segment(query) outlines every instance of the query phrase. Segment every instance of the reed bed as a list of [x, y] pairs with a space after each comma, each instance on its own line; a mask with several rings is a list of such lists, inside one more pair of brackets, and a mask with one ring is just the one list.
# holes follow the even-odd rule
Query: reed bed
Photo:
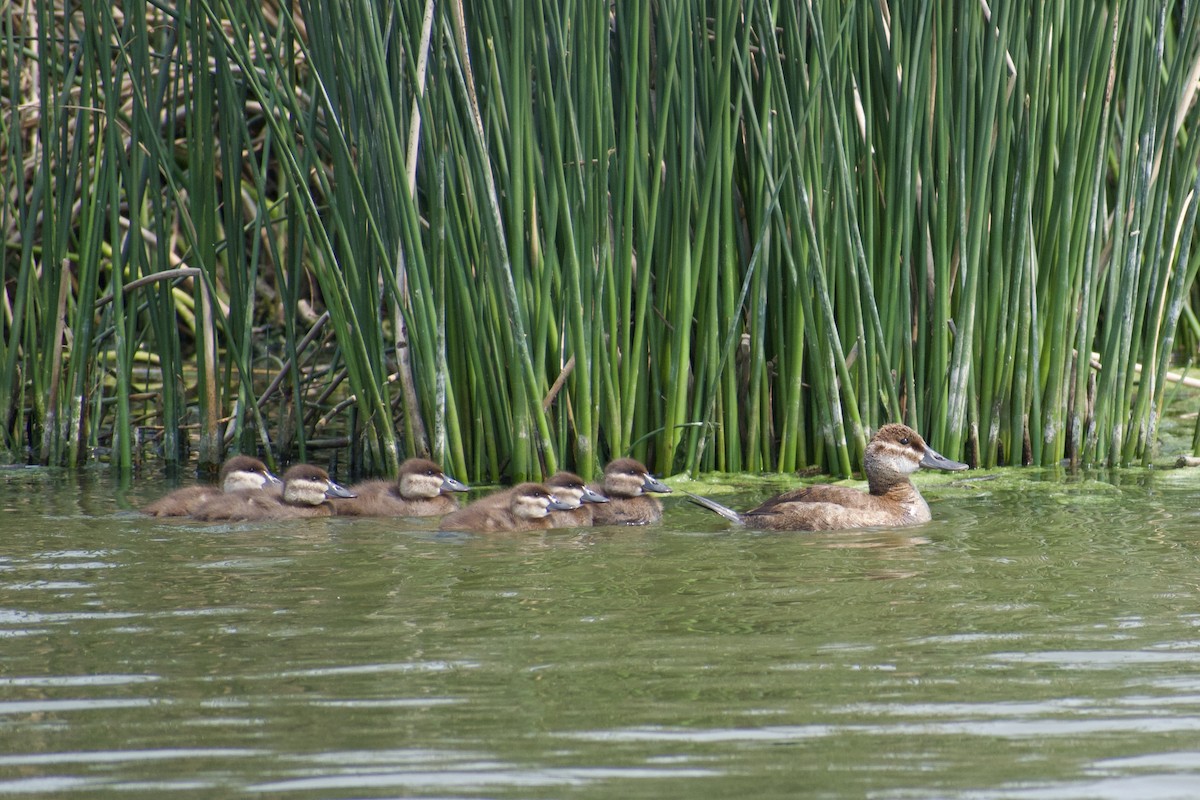
[[390, 473], [407, 454], [430, 454], [466, 480], [518, 480], [567, 466], [589, 476], [611, 456], [633, 454], [658, 471], [854, 470], [871, 430], [892, 419], [913, 424], [943, 453], [978, 464], [1142, 464], [1153, 457], [1169, 367], [1190, 367], [1200, 347], [1196, 190], [1200, 180], [1198, 3], [946, 3], [740, 2], [356, 2], [122, 4], [25, 1], [0, 10], [4, 275], [3, 340], [0, 344], [0, 436], [9, 460], [78, 466], [98, 457], [128, 471], [151, 455], [174, 468], [194, 455], [209, 470], [230, 450], [259, 451], [273, 461], [338, 459], [353, 473]]

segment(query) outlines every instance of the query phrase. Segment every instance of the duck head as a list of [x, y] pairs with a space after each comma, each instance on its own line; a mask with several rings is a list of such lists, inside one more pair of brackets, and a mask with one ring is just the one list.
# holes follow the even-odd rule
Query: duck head
[[226, 460], [221, 469], [219, 477], [219, 482], [224, 492], [230, 492], [245, 489], [262, 489], [270, 487], [282, 487], [282, 481], [269, 470], [262, 460], [246, 455], [236, 455]]
[[546, 485], [559, 501], [571, 509], [579, 508], [582, 503], [604, 503], [609, 502], [609, 498], [587, 486], [578, 475], [568, 472], [558, 472], [546, 481]]
[[286, 502], [301, 505], [319, 505], [327, 499], [336, 498], [353, 498], [357, 496], [332, 480], [326, 471], [314, 465], [306, 464], [299, 464], [288, 469], [283, 475], [283, 497]]
[[968, 470], [968, 465], [945, 457], [930, 447], [916, 431], [905, 425], [893, 423], [882, 426], [871, 440], [867, 447], [864, 459], [864, 470], [873, 491], [906, 480], [907, 476], [922, 468], [930, 468], [948, 471]]
[[604, 473], [604, 488], [607, 495], [619, 497], [632, 497], [639, 496], [647, 492], [671, 493], [671, 489], [651, 475], [645, 465], [633, 458], [622, 458], [610, 462]]
[[466, 485], [445, 474], [439, 465], [427, 459], [411, 458], [402, 463], [399, 470], [398, 483], [401, 496], [409, 499], [424, 498], [432, 498], [446, 492], [464, 492], [470, 490]]
[[569, 510], [574, 507], [561, 502], [546, 485], [532, 483], [525, 483], [517, 486], [513, 491], [510, 508], [515, 516], [525, 519], [538, 519], [548, 516], [551, 511], [558, 510]]

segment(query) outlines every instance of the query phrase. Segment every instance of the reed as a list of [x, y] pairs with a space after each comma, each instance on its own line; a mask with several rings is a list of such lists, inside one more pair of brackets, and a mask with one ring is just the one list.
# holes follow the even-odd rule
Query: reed
[[365, 2], [110, 4], [9, 3], [2, 12], [3, 338], [0, 342], [0, 436], [9, 459], [76, 466], [100, 457], [127, 471], [154, 454], [174, 469], [191, 457], [210, 469], [230, 450], [258, 450], [273, 460], [343, 460], [349, 472], [390, 473], [407, 454], [430, 454], [466, 480], [527, 479], [565, 466], [590, 476], [611, 456], [633, 454], [659, 472], [820, 469], [846, 475], [859, 463], [869, 432], [891, 419], [917, 426], [941, 452], [979, 464], [1130, 464], [1152, 460], [1170, 366], [1194, 362], [1200, 343], [1196, 194], [1200, 184], [1200, 14], [1195, 3], [1050, 1], [1030, 10], [1019, 4], [697, 2]]

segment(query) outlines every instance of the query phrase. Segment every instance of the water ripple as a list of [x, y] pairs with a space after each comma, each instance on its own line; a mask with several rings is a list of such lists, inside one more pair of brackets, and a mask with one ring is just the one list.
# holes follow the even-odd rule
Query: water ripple
[[468, 661], [431, 661], [427, 662], [407, 662], [314, 668], [288, 671], [277, 673], [278, 677], [324, 677], [346, 675], [404, 672], [443, 672], [452, 670], [478, 668], [480, 664]]
[[23, 624], [105, 619], [125, 619], [139, 617], [143, 615], [135, 612], [35, 612], [17, 609], [0, 609], [0, 624]]
[[33, 580], [29, 581], [3, 584], [0, 588], [17, 591], [32, 590], [48, 590], [55, 591], [71, 589], [82, 589], [91, 588], [94, 584], [75, 581], [63, 581]]
[[564, 738], [586, 741], [617, 742], [679, 742], [702, 743], [737, 742], [788, 742], [850, 734], [905, 737], [920, 736], [976, 736], [1011, 739], [1053, 736], [1077, 736], [1085, 734], [1138, 733], [1172, 733], [1200, 731], [1200, 717], [1143, 716], [1075, 719], [1042, 718], [1038, 719], [974, 719], [970, 720], [906, 722], [891, 724], [862, 724], [775, 726], [756, 728], [727, 728], [693, 729], [646, 727], [597, 731], [585, 731], [560, 734]]
[[67, 711], [136, 708], [167, 704], [171, 701], [142, 698], [140, 699], [80, 699], [13, 701], [0, 701], [0, 714], [21, 714], [54, 713]]
[[[1139, 800], [1194, 800], [1197, 795], [1197, 780], [1195, 776], [1155, 775], [1147, 776], [1122, 777], [1087, 781], [1074, 781], [1007, 789], [989, 789], [985, 791], [966, 791], [956, 795], [966, 800], [1077, 800], [1082, 797], [1091, 800], [1128, 800], [1133, 797]], [[928, 794], [898, 793], [886, 796], [893, 797], [944, 797], [942, 793]]]
[[725, 773], [705, 768], [555, 768], [524, 770], [484, 762], [475, 770], [419, 771], [399, 771], [313, 776], [247, 786], [247, 792], [270, 792], [359, 789], [399, 786], [456, 788], [492, 786], [539, 787], [564, 785], [582, 786], [600, 781], [623, 779], [670, 779], [715, 777]]
[[72, 777], [52, 776], [48, 777], [24, 778], [5, 781], [0, 779], [0, 794], [56, 794], [94, 786], [95, 782], [89, 779]]
[[1139, 756], [1113, 758], [1097, 761], [1089, 768], [1099, 771], [1117, 769], [1127, 770], [1134, 769], [1162, 769], [1200, 771], [1200, 751], [1180, 751], [1182, 752], [1163, 753]]
[[199, 758], [234, 758], [261, 755], [267, 751], [245, 749], [225, 748], [168, 748], [151, 750], [115, 750], [81, 751], [50, 753], [28, 753], [5, 755], [0, 755], [0, 766], [25, 766], [44, 765], [114, 763], [152, 761]]
[[465, 702], [464, 700], [455, 698], [439, 697], [435, 698], [404, 698], [382, 699], [330, 700], [313, 700], [311, 705], [316, 706], [340, 708], [366, 708], [370, 709], [391, 708], [420, 708], [458, 704]]
[[1131, 665], [1148, 664], [1183, 663], [1200, 661], [1200, 653], [1194, 650], [1184, 651], [1110, 650], [1090, 650], [1088, 651], [1053, 651], [996, 653], [990, 657], [994, 660], [1030, 664], [1050, 664], [1066, 669], [1079, 669], [1098, 670], [1121, 669]]
[[156, 675], [134, 674], [100, 674], [92, 675], [48, 676], [24, 677], [0, 677], [0, 686], [33, 687], [65, 687], [88, 686], [107, 686], [143, 683], [159, 681], [160, 677]]

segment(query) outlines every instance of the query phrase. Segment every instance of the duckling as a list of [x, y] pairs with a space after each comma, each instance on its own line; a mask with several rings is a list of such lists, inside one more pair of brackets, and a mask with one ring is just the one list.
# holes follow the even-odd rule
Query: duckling
[[868, 493], [848, 487], [820, 484], [792, 490], [766, 501], [750, 511], [740, 514], [707, 498], [692, 495], [690, 499], [735, 523], [762, 530], [835, 530], [868, 527], [898, 527], [928, 522], [931, 518], [929, 507], [908, 476], [923, 467], [952, 471], [969, 469], [966, 464], [950, 460], [930, 448], [918, 433], [905, 425], [893, 423], [883, 426], [868, 443], [864, 459], [864, 469], [869, 485]]
[[[551, 527], [587, 527], [592, 525], [592, 513], [591, 504], [609, 502], [609, 498], [585, 484], [582, 478], [571, 472], [559, 471], [545, 481], [545, 485], [565, 508], [550, 515]], [[476, 504], [482, 507], [503, 508], [509, 505], [514, 489], [494, 493], [478, 500]]]
[[261, 460], [247, 455], [237, 455], [226, 460], [220, 469], [218, 484], [186, 487], [174, 491], [143, 508], [142, 512], [151, 516], [162, 517], [188, 516], [211, 498], [242, 490], [262, 490], [277, 489], [283, 485], [280, 479], [273, 474]]
[[659, 521], [662, 516], [662, 503], [645, 492], [671, 493], [671, 489], [653, 477], [644, 465], [632, 458], [622, 458], [610, 462], [605, 470], [602, 486], [592, 486], [593, 489], [602, 491], [610, 500], [608, 504], [592, 507], [592, 525], [640, 525]]
[[593, 525], [594, 505], [610, 503], [610, 499], [599, 491], [585, 484], [582, 478], [571, 472], [560, 471], [547, 480], [547, 485], [558, 499], [566, 508], [551, 515], [552, 527], [587, 527]]
[[524, 483], [502, 493], [508, 501], [507, 506], [498, 506], [484, 498], [448, 515], [441, 520], [438, 530], [453, 531], [496, 532], [547, 529], [554, 526], [550, 518], [551, 512], [569, 509], [544, 484]]
[[469, 487], [449, 476], [435, 462], [425, 459], [413, 458], [401, 463], [397, 481], [371, 480], [352, 485], [350, 490], [357, 498], [332, 500], [336, 515], [359, 516], [400, 516], [419, 517], [443, 515], [458, 509], [458, 502], [449, 492], [467, 492]]
[[332, 516], [334, 511], [327, 499], [336, 497], [347, 498], [355, 495], [330, 479], [326, 471], [313, 465], [298, 464], [284, 472], [282, 493], [278, 493], [244, 490], [226, 495], [215, 496], [198, 508], [192, 516], [197, 519], [207, 521], [242, 521], [266, 519], [283, 519]]

